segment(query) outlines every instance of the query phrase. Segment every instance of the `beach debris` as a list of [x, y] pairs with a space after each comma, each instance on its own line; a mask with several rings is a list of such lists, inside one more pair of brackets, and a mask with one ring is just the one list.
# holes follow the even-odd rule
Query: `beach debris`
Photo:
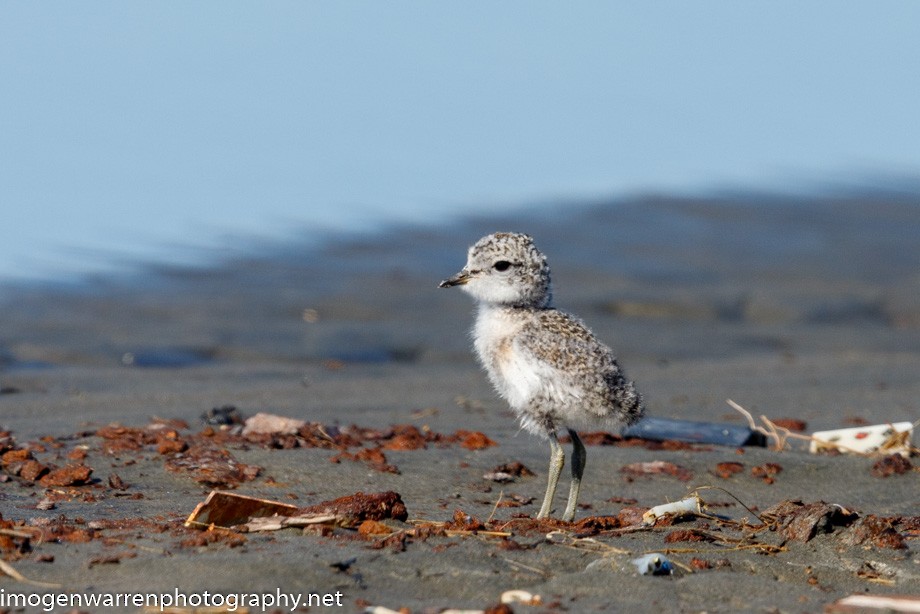
[[649, 553], [634, 559], [631, 562], [636, 568], [640, 575], [669, 575], [673, 573], [673, 566], [670, 560], [664, 554], [656, 553]]
[[244, 524], [254, 518], [278, 516], [291, 516], [298, 511], [297, 506], [279, 502], [217, 490], [212, 490], [204, 501], [198, 504], [185, 522], [186, 527], [208, 528], [212, 526], [227, 529]]
[[35, 506], [35, 509], [43, 511], [47, 511], [55, 509], [56, 505], [53, 500], [47, 497], [43, 497]]
[[295, 513], [287, 517], [253, 518], [243, 526], [250, 531], [276, 530], [284, 527], [295, 526], [307, 526], [313, 524], [330, 524], [344, 528], [357, 528], [366, 520], [380, 521], [387, 519], [405, 521], [409, 514], [399, 494], [392, 491], [367, 494], [360, 492], [315, 505], [297, 509]]
[[871, 454], [875, 453], [896, 454], [906, 457], [910, 456], [911, 450], [911, 438], [913, 430], [913, 424], [909, 422], [899, 422], [891, 424], [881, 424], [814, 432], [810, 444], [809, 451], [813, 453], [832, 451], [847, 453], [854, 453]]
[[712, 473], [718, 477], [725, 479], [727, 479], [735, 475], [744, 471], [744, 466], [741, 462], [721, 462], [716, 465], [715, 469]]
[[330, 458], [331, 462], [338, 463], [342, 460], [348, 460], [368, 463], [367, 464], [374, 470], [385, 473], [400, 474], [399, 469], [394, 465], [388, 463], [381, 447], [363, 448], [355, 453], [344, 451]]
[[782, 472], [783, 470], [782, 466], [777, 463], [768, 462], [761, 465], [752, 467], [751, 474], [755, 477], [760, 478], [764, 483], [769, 484], [775, 483], [775, 476]]
[[93, 558], [88, 561], [87, 566], [91, 568], [97, 565], [110, 564], [116, 564], [120, 563], [122, 559], [131, 558], [137, 558], [137, 553], [133, 551], [124, 551], [118, 553], [103, 555]]
[[11, 564], [0, 558], [0, 573], [20, 582], [34, 586], [45, 588], [61, 588], [61, 584], [42, 582], [29, 579], [24, 576], [15, 569]]
[[689, 470], [676, 464], [664, 461], [652, 461], [633, 463], [621, 467], [621, 472], [631, 477], [641, 476], [662, 475], [669, 475], [683, 481], [688, 481], [692, 479], [692, 472]]
[[247, 540], [245, 536], [238, 531], [216, 527], [209, 527], [207, 530], [201, 531], [188, 538], [181, 541], [178, 545], [183, 548], [204, 548], [216, 544], [223, 545], [231, 548], [235, 548], [246, 544]]
[[730, 424], [694, 421], [665, 418], [646, 417], [638, 422], [626, 428], [622, 432], [623, 437], [629, 437], [662, 441], [671, 440], [702, 444], [711, 444], [738, 447], [747, 445], [752, 446], [764, 446], [765, 442], [763, 435], [756, 430], [749, 427]]
[[776, 427], [788, 430], [794, 432], [804, 432], [807, 428], [807, 423], [803, 420], [792, 418], [773, 418], [772, 422]]
[[866, 456], [897, 454], [907, 457], [917, 450], [911, 445], [911, 440], [914, 424], [905, 422], [871, 425], [863, 425], [856, 427], [813, 432], [810, 436], [793, 432], [799, 424], [789, 424], [787, 420], [773, 421], [763, 415], [759, 416], [763, 426], [756, 424], [751, 413], [730, 399], [726, 402], [734, 409], [743, 415], [748, 422], [750, 428], [762, 434], [775, 450], [782, 450], [787, 447], [789, 438], [809, 442], [809, 452], [814, 453], [825, 452], [861, 454]]
[[672, 531], [665, 536], [664, 543], [687, 542], [711, 542], [716, 541], [715, 537], [699, 529], [681, 529]]
[[841, 541], [847, 546], [868, 545], [883, 548], [899, 550], [908, 548], [904, 538], [895, 528], [896, 519], [883, 518], [870, 514], [855, 521], [841, 537]]
[[882, 458], [874, 463], [871, 470], [871, 474], [876, 477], [885, 478], [895, 475], [901, 475], [913, 470], [914, 468], [910, 460], [906, 457], [899, 454], [892, 454]]
[[170, 471], [189, 474], [195, 481], [211, 487], [224, 488], [239, 486], [243, 482], [250, 481], [256, 478], [261, 471], [261, 467], [240, 463], [225, 449], [217, 447], [209, 442], [202, 442], [190, 446], [187, 451], [174, 454], [164, 462], [166, 469]]
[[838, 600], [825, 607], [824, 611], [828, 614], [865, 614], [873, 612], [877, 612], [889, 614], [914, 612], [920, 612], [920, 596], [914, 595], [880, 595], [854, 594]]
[[542, 605], [542, 599], [540, 595], [536, 595], [524, 590], [517, 589], [515, 590], [508, 590], [502, 593], [500, 597], [500, 603], [505, 604], [513, 604], [517, 603], [522, 605], [535, 606]]
[[459, 440], [462, 447], [471, 450], [479, 450], [491, 447], [497, 446], [498, 444], [481, 432], [475, 431], [458, 430], [455, 435]]
[[514, 482], [516, 478], [523, 477], [532, 477], [536, 474], [519, 461], [514, 461], [503, 464], [496, 467], [489, 472], [483, 475], [484, 479], [500, 483]]
[[806, 504], [799, 500], [784, 500], [761, 513], [761, 517], [780, 533], [785, 539], [806, 542], [810, 540], [820, 533], [832, 533], [835, 527], [843, 527], [848, 526], [855, 522], [859, 515], [837, 504], [829, 504], [822, 501]]
[[245, 420], [242, 435], [245, 436], [256, 434], [266, 434], [295, 435], [307, 424], [305, 421], [262, 412], [260, 412]]
[[694, 494], [679, 501], [660, 505], [651, 508], [642, 515], [642, 523], [645, 525], [651, 525], [656, 523], [659, 518], [671, 516], [675, 519], [690, 516], [701, 515], [703, 504], [702, 500], [698, 495]]
[[201, 419], [205, 424], [213, 426], [226, 426], [241, 425], [245, 423], [241, 413], [234, 405], [223, 405], [225, 406], [215, 407], [205, 412], [201, 415]]
[[93, 470], [89, 467], [85, 465], [65, 465], [67, 466], [52, 470], [41, 478], [38, 482], [45, 487], [54, 487], [77, 486], [84, 485], [88, 483]]

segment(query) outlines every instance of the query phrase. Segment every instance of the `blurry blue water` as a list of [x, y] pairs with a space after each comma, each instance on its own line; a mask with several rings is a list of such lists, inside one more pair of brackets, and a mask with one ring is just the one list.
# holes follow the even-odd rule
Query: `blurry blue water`
[[521, 211], [537, 205], [651, 192], [693, 192], [734, 188], [785, 190], [889, 175], [915, 178], [920, 165], [920, 142], [912, 130], [920, 87], [911, 59], [920, 56], [920, 3], [891, 2], [881, 11], [869, 3], [608, 3], [597, 0], [574, 7], [546, 1], [488, 3], [244, 2], [43, 4], [6, 2], [0, 10], [0, 206], [4, 233], [0, 246], [0, 280], [64, 280], [148, 261], [182, 263], [220, 260], [268, 241], [327, 236], [332, 231], [362, 231], [402, 221], [439, 223], [471, 213]]

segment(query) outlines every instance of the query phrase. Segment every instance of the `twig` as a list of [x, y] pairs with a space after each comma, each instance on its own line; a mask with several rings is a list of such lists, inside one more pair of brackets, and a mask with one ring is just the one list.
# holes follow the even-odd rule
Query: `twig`
[[690, 494], [697, 494], [697, 491], [702, 490], [719, 490], [732, 498], [743, 507], [763, 524], [766, 524], [764, 520], [755, 512], [749, 507], [739, 498], [729, 491], [722, 487], [710, 485], [703, 485], [693, 489]]
[[0, 559], [0, 571], [17, 581], [36, 586], [46, 588], [60, 588], [62, 585], [54, 583], [50, 583], [31, 580], [23, 576], [5, 560]]
[[[787, 428], [778, 426], [765, 416], [761, 414], [760, 419], [766, 427], [757, 425], [750, 413], [731, 399], [727, 399], [727, 403], [746, 418], [751, 429], [762, 434], [770, 440], [775, 441], [774, 449], [780, 451], [784, 449], [789, 438], [803, 441], [814, 442], [822, 446], [833, 449], [838, 449], [848, 453], [868, 457], [878, 456], [878, 453], [866, 453], [843, 445], [837, 442], [830, 442], [808, 435], [803, 435], [793, 432]], [[898, 437], [897, 432], [892, 438]], [[883, 444], [882, 449], [886, 448]]]
[[503, 489], [499, 494], [498, 498], [489, 516], [486, 521], [486, 525], [492, 521], [497, 510], [500, 502], [502, 501], [503, 495]]
[[551, 574], [547, 571], [536, 567], [533, 567], [505, 557], [502, 557], [503, 560], [514, 567], [517, 567], [548, 578]]

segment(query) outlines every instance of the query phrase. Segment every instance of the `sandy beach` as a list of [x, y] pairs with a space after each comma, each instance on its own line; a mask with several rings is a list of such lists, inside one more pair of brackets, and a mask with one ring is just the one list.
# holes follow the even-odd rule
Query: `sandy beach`
[[[746, 424], [725, 400], [732, 399], [758, 417], [804, 421], [804, 432], [920, 419], [920, 196], [871, 193], [843, 198], [730, 197], [705, 199], [650, 197], [626, 202], [548, 206], [514, 217], [468, 219], [443, 228], [395, 227], [379, 234], [334, 239], [320, 247], [280, 246], [273, 252], [209, 269], [151, 267], [131, 278], [93, 280], [78, 288], [18, 287], [4, 290], [0, 336], [0, 430], [6, 431], [0, 489], [3, 559], [26, 580], [0, 577], [5, 594], [216, 593], [319, 594], [308, 610], [360, 612], [374, 605], [417, 612], [494, 607], [504, 591], [519, 589], [540, 596], [540, 605], [510, 604], [514, 612], [818, 612], [849, 594], [920, 594], [920, 462], [884, 477], [875, 457], [808, 454], [806, 443], [792, 440], [783, 452], [757, 446], [589, 445], [581, 509], [573, 525], [533, 523], [545, 485], [548, 445], [522, 432], [473, 359], [468, 333], [474, 315], [469, 297], [436, 286], [463, 265], [467, 246], [489, 231], [513, 230], [531, 233], [552, 266], [557, 307], [577, 313], [610, 346], [643, 393], [650, 416]], [[305, 507], [357, 493], [398, 492], [408, 517], [380, 519], [390, 532], [348, 520], [346, 526], [247, 533], [183, 528], [183, 522], [213, 488]], [[232, 407], [244, 419], [261, 412], [297, 419], [311, 425], [288, 439], [243, 437], [201, 419], [209, 410]], [[629, 518], [705, 485], [722, 488], [698, 491], [713, 515], [634, 531]], [[835, 504], [847, 513], [816, 509], [816, 521], [804, 530], [756, 516], [786, 501]], [[640, 575], [630, 561], [648, 552], [664, 553], [673, 563], [673, 575]], [[202, 479], [194, 454], [209, 454], [209, 462], [259, 468], [220, 479]], [[514, 461], [534, 472], [501, 484], [483, 476]], [[57, 468], [91, 467], [85, 480], [47, 479]], [[77, 611], [145, 611], [139, 606], [79, 607]], [[462, 432], [480, 433], [496, 445], [475, 445]], [[563, 474], [556, 512], [561, 513], [568, 474]], [[292, 611], [278, 599], [265, 611]], [[0, 612], [39, 610], [0, 605]]]

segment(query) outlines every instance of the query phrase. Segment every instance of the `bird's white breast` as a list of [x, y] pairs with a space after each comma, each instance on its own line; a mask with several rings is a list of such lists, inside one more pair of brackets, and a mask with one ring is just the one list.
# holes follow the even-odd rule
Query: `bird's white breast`
[[480, 306], [473, 332], [474, 344], [478, 355], [498, 393], [507, 400], [513, 409], [521, 409], [527, 406], [530, 400], [540, 391], [542, 385], [541, 365], [528, 354], [521, 351], [515, 343], [515, 338], [527, 321], [520, 312], [512, 312], [485, 304]]

